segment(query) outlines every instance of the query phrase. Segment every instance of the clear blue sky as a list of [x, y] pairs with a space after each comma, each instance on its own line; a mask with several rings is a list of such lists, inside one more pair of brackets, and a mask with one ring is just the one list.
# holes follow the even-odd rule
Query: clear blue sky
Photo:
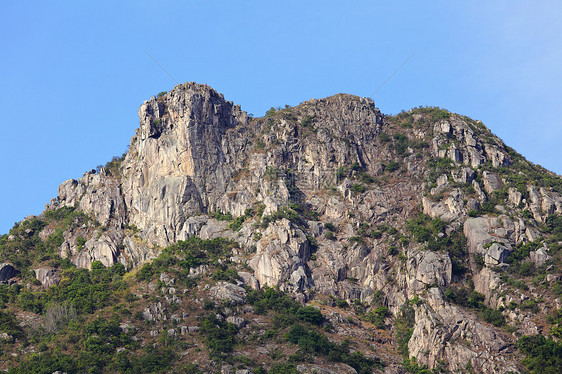
[[369, 97], [408, 56], [417, 53], [373, 98], [383, 113], [394, 113], [420, 105], [439, 106], [483, 121], [492, 131], [530, 160], [560, 174], [562, 170], [562, 91], [562, 3], [558, 1], [345, 1], [210, 1], [86, 1], [49, 1], [5, 1], [0, 4], [1, 55], [0, 102], [2, 106], [0, 148], [1, 184], [0, 233], [6, 233], [15, 222], [30, 214], [39, 214], [50, 198], [56, 197], [58, 185], [124, 152], [138, 124], [137, 107], [154, 94], [171, 89], [176, 84], [146, 54], [152, 55], [178, 82], [193, 81], [207, 83], [246, 110], [260, 117], [270, 106], [296, 105], [311, 98], [319, 98], [342, 92]]

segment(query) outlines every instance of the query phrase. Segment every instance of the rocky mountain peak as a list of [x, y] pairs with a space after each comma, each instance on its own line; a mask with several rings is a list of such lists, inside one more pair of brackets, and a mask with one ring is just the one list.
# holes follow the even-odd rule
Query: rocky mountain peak
[[[56, 233], [59, 253], [80, 267], [89, 268], [98, 260], [107, 267], [119, 263], [132, 270], [160, 256], [163, 249], [196, 237], [206, 240], [230, 240], [234, 244], [221, 266], [238, 270], [240, 282], [253, 289], [273, 287], [303, 302], [321, 301], [330, 307], [353, 304], [356, 311], [385, 307], [395, 324], [396, 336], [404, 332], [399, 348], [402, 356], [414, 355], [419, 362], [433, 368], [445, 364], [449, 370], [467, 371], [467, 361], [476, 372], [517, 372], [522, 367], [514, 354], [514, 337], [497, 327], [523, 334], [541, 333], [547, 313], [560, 308], [560, 299], [547, 288], [561, 289], [559, 260], [562, 243], [562, 180], [556, 175], [530, 163], [489, 131], [481, 122], [437, 108], [417, 108], [391, 116], [383, 116], [371, 99], [345, 94], [306, 101], [294, 107], [272, 108], [262, 118], [253, 118], [207, 85], [186, 82], [143, 103], [138, 111], [140, 124], [126, 154], [76, 180], [64, 181], [57, 196], [42, 215], [41, 238], [47, 242]], [[215, 296], [236, 293], [236, 303], [244, 303], [245, 290], [238, 285], [217, 283], [212, 289]], [[542, 323], [523, 307], [527, 299], [540, 300], [536, 304]], [[209, 267], [190, 267], [189, 275], [208, 277]], [[532, 282], [528, 278], [546, 271], [550, 276]], [[157, 308], [146, 315], [161, 315]], [[549, 293], [551, 304], [540, 293]], [[48, 269], [51, 279], [59, 279]], [[64, 212], [66, 221], [57, 220]]]

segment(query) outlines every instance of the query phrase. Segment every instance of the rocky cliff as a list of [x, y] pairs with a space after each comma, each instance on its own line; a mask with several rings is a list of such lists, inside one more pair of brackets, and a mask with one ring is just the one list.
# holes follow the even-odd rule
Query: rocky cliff
[[[59, 255], [87, 269], [97, 260], [107, 267], [119, 262], [131, 270], [157, 257], [165, 247], [197, 235], [202, 239], [227, 238], [240, 245], [229, 258], [238, 268], [245, 285], [251, 288], [277, 287], [302, 302], [329, 300], [356, 305], [383, 305], [391, 312], [386, 319], [395, 335], [406, 313], [413, 313], [405, 338], [393, 337], [405, 358], [416, 357], [418, 364], [459, 372], [505, 373], [521, 371], [523, 367], [514, 343], [521, 334], [549, 334], [545, 318], [560, 307], [560, 296], [551, 290], [560, 280], [557, 227], [554, 223], [562, 210], [562, 182], [559, 177], [525, 160], [477, 121], [436, 108], [419, 108], [393, 116], [383, 116], [371, 99], [342, 94], [268, 112], [264, 118], [253, 118], [208, 86], [188, 82], [143, 103], [139, 110], [140, 125], [124, 157], [59, 186], [59, 196], [46, 207], [46, 216], [66, 207], [83, 213], [91, 219], [65, 229]], [[49, 224], [41, 231], [45, 240], [55, 231]], [[400, 373], [400, 363], [385, 370]]]

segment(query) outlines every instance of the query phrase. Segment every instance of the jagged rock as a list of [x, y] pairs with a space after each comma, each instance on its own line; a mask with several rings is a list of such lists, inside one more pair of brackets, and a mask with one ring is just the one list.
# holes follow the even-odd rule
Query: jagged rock
[[12, 265], [8, 263], [1, 263], [0, 266], [0, 282], [5, 282], [16, 276], [20, 274], [20, 271], [18, 270]]
[[193, 333], [195, 333], [199, 331], [199, 327], [197, 326], [189, 326], [188, 328], [188, 332]]
[[66, 206], [73, 207], [77, 205], [83, 211], [93, 214], [95, 219], [102, 225], [108, 225], [111, 220], [116, 220], [116, 224], [120, 225], [124, 224], [126, 216], [126, 209], [121, 192], [120, 186], [118, 181], [109, 177], [103, 169], [98, 175], [90, 172], [84, 174], [84, 176], [78, 180], [69, 180], [60, 185], [58, 191], [58, 207]]
[[485, 150], [486, 154], [491, 161], [494, 168], [497, 168], [503, 166], [507, 166], [511, 164], [511, 161], [506, 153], [501, 151], [497, 146], [493, 145], [485, 144]]
[[485, 267], [477, 272], [475, 274], [472, 279], [474, 284], [474, 289], [484, 295], [486, 301], [490, 306], [497, 309], [502, 289], [502, 283], [500, 278], [498, 274], [492, 270], [486, 267]]
[[480, 207], [480, 203], [477, 201], [473, 199], [471, 199], [467, 202], [466, 207], [467, 211], [477, 211]]
[[270, 225], [264, 233], [264, 238], [257, 243], [257, 251], [249, 264], [254, 270], [254, 275], [262, 286], [267, 285], [289, 291], [302, 290], [309, 284], [309, 281], [304, 266], [304, 262], [310, 255], [310, 251], [308, 241], [305, 234], [299, 229], [294, 227], [287, 219], [283, 219]]
[[508, 199], [512, 204], [516, 206], [520, 204], [522, 202], [522, 198], [523, 196], [516, 188], [510, 187], [508, 190]]
[[128, 323], [121, 323], [119, 326], [119, 327], [124, 333], [128, 334], [132, 332], [136, 331], [136, 327]]
[[119, 246], [123, 239], [121, 232], [114, 229], [113, 230], [109, 230], [102, 234], [99, 238], [93, 237], [85, 243], [83, 251], [79, 253], [74, 262], [79, 267], [90, 268], [93, 261], [101, 261], [104, 266], [109, 267], [116, 263], [120, 253]]
[[463, 168], [451, 171], [451, 175], [454, 181], [458, 183], [470, 183], [474, 180], [475, 176], [475, 172], [470, 168], [464, 167]]
[[238, 272], [238, 274], [244, 283], [246, 285], [252, 288], [253, 289], [259, 289], [260, 287], [259, 281], [251, 274], [247, 272]]
[[244, 304], [246, 301], [246, 292], [244, 288], [230, 283], [221, 281], [215, 286], [210, 288], [210, 293], [212, 297], [219, 300], [223, 300], [231, 302], [235, 304]]
[[536, 266], [541, 266], [546, 263], [549, 259], [548, 250], [547, 248], [543, 246], [535, 251], [531, 251], [530, 254], [530, 259], [534, 262]]
[[427, 197], [423, 197], [422, 200], [423, 212], [434, 218], [439, 218], [446, 221], [452, 221], [458, 218], [463, 211], [463, 202], [459, 190], [456, 189], [449, 192], [441, 201], [437, 202], [433, 201]]
[[486, 251], [484, 259], [486, 264], [493, 266], [498, 264], [505, 263], [508, 256], [511, 252], [510, 249], [498, 243], [492, 243], [490, 247]]
[[501, 180], [500, 179], [496, 174], [486, 171], [484, 171], [482, 175], [483, 182], [485, 191], [489, 194], [493, 193], [494, 191], [499, 190], [502, 186]]
[[[399, 250], [388, 247], [409, 234], [405, 222], [419, 212], [420, 201], [426, 214], [447, 221], [446, 235], [462, 230], [467, 238], [470, 271], [462, 281], [473, 281], [475, 290], [484, 294], [486, 305], [495, 308], [520, 300], [518, 295], [510, 293], [492, 267], [506, 266], [505, 259], [515, 245], [539, 239], [536, 221], [518, 216], [521, 209], [528, 209], [540, 225], [550, 213], [562, 212], [562, 198], [553, 190], [528, 184], [528, 197], [498, 170], [482, 171], [490, 162], [495, 168], [510, 166], [509, 150], [480, 123], [452, 114], [436, 121], [424, 112], [412, 115], [415, 126], [396, 127], [379, 112], [370, 99], [341, 94], [325, 99], [309, 101], [267, 117], [250, 119], [241, 109], [207, 86], [190, 83], [177, 86], [164, 96], [146, 101], [139, 110], [140, 125], [118, 170], [90, 172], [78, 180], [65, 181], [59, 188], [59, 198], [48, 205], [47, 210], [70, 205], [99, 221], [68, 228], [60, 251], [80, 267], [89, 268], [94, 260], [110, 266], [119, 261], [130, 269], [156, 257], [164, 247], [195, 235], [203, 239], [228, 238], [240, 244], [224, 260], [242, 269], [248, 265], [253, 271], [238, 272], [245, 285], [255, 289], [266, 286], [277, 287], [303, 302], [313, 294], [369, 303], [380, 296], [395, 317], [406, 300], [418, 294], [426, 299], [416, 307], [416, 324], [409, 345], [411, 354], [432, 368], [440, 360], [447, 362], [449, 371], [463, 371], [469, 362], [476, 372], [517, 371], [510, 343], [514, 340], [491, 327], [478, 322], [473, 313], [450, 304], [435, 286], [445, 289], [452, 283], [452, 264], [447, 253], [419, 250], [416, 243], [401, 241]], [[240, 313], [253, 313], [253, 307], [244, 304], [247, 291], [239, 285], [219, 281], [214, 287], [201, 287], [206, 297], [238, 304], [217, 317], [242, 326], [244, 319]], [[176, 286], [167, 272], [160, 275], [164, 301], [147, 306], [143, 314], [148, 321], [181, 320], [179, 312], [168, 317], [166, 307], [175, 310], [187, 297]], [[495, 209], [501, 212], [495, 217], [468, 218], [481, 208], [505, 183], [509, 198]], [[532, 319], [522, 313], [512, 322], [528, 332], [539, 331]], [[207, 265], [189, 269], [189, 277], [206, 277], [215, 268]], [[227, 222], [211, 218], [211, 213], [218, 211], [247, 219]], [[533, 252], [529, 258], [538, 265], [548, 260], [546, 247]], [[431, 157], [446, 157], [452, 160], [443, 171], [434, 168]], [[197, 333], [197, 326], [180, 326], [173, 334]], [[354, 372], [352, 368], [338, 364], [324, 372]], [[324, 370], [318, 365], [300, 364], [300, 371]], [[53, 233], [49, 225], [39, 236], [45, 241]], [[331, 316], [334, 323], [345, 323], [347, 315]], [[392, 362], [385, 371], [397, 373], [401, 370]], [[80, 236], [88, 240], [79, 250], [76, 239]], [[350, 328], [339, 326], [340, 332], [353, 336]], [[156, 281], [148, 285], [148, 293], [156, 292]], [[194, 304], [203, 304], [201, 294]], [[408, 146], [400, 148], [401, 138]], [[328, 222], [335, 227], [326, 231]]]
[[39, 268], [34, 270], [36, 279], [40, 281], [43, 288], [48, 288], [53, 285], [57, 285], [60, 282], [61, 278], [60, 270], [49, 268]]
[[[437, 285], [441, 287], [445, 287], [449, 285], [451, 281], [452, 269], [451, 261], [448, 255], [430, 251], [419, 251], [414, 254], [408, 256], [408, 272], [411, 276], [411, 287], [415, 290], [423, 290], [426, 286]], [[419, 282], [416, 286], [415, 282]]]
[[144, 309], [143, 314], [143, 318], [149, 321], [162, 320], [167, 320], [166, 311], [166, 307], [162, 305], [161, 301], [150, 305]]
[[234, 316], [230, 316], [226, 318], [226, 321], [235, 325], [239, 328], [242, 328], [246, 326], [246, 321], [243, 319], [245, 318]]
[[[468, 361], [476, 371], [495, 373], [510, 371], [519, 372], [516, 363], [503, 354], [506, 350], [511, 351], [515, 349], [491, 328], [482, 324], [470, 316], [466, 314], [459, 308], [446, 303], [441, 292], [438, 288], [430, 288], [424, 303], [416, 308], [416, 323], [411, 337], [408, 344], [410, 355], [417, 357], [419, 362], [433, 366], [440, 360], [447, 361], [450, 369], [462, 371], [466, 368]], [[466, 340], [470, 340], [470, 345], [464, 344]]]
[[[48, 240], [48, 239], [55, 231], [55, 229], [50, 227], [45, 227], [38, 235], [41, 240], [44, 241]], [[8, 240], [12, 240], [14, 239], [10, 239]]]
[[197, 267], [189, 269], [189, 276], [192, 277], [197, 277], [205, 274], [208, 273], [209, 267], [206, 265], [202, 265]]
[[175, 284], [175, 279], [166, 273], [161, 273], [159, 277], [159, 280], [168, 286], [171, 286]]

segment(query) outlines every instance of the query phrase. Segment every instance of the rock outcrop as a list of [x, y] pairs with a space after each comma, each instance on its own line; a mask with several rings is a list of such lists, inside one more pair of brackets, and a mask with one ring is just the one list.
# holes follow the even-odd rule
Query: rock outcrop
[[12, 264], [7, 263], [3, 263], [1, 264], [0, 265], [0, 282], [5, 282], [16, 276], [21, 272], [15, 268]]
[[[389, 122], [368, 98], [340, 94], [324, 99], [307, 101], [294, 108], [276, 109], [264, 118], [253, 118], [208, 86], [190, 83], [179, 85], [165, 95], [145, 101], [139, 109], [140, 124], [125, 156], [112, 167], [86, 173], [81, 179], [64, 182], [48, 210], [72, 206], [91, 217], [92, 222], [65, 231], [61, 255], [70, 257], [75, 264], [88, 269], [95, 260], [109, 266], [119, 262], [132, 269], [158, 256], [162, 248], [195, 235], [205, 239], [221, 237], [237, 241], [241, 247], [233, 251], [230, 261], [245, 267], [239, 274], [244, 284], [254, 289], [266, 286], [277, 287], [305, 302], [318, 294], [351, 301], [370, 302], [380, 296], [394, 316], [412, 297], [421, 297], [422, 304], [416, 306], [413, 333], [408, 345], [410, 354], [431, 368], [445, 360], [450, 370], [464, 370], [468, 362], [476, 372], [519, 372], [519, 366], [513, 353], [513, 338], [479, 320], [473, 313], [451, 303], [444, 291], [453, 284], [471, 282], [490, 308], [506, 307], [516, 296], [502, 281], [498, 271], [509, 266], [509, 256], [520, 246], [541, 240], [537, 232], [551, 214], [562, 213], [562, 198], [557, 190], [523, 180], [520, 173], [504, 174], [513, 165], [535, 167], [513, 152], [477, 121], [443, 111], [436, 116], [429, 110], [399, 114]], [[214, 298], [242, 305], [247, 297], [242, 285], [220, 282], [210, 290]], [[407, 221], [421, 212], [431, 218], [435, 237], [414, 241]], [[549, 263], [549, 249], [542, 245], [533, 249], [528, 259], [538, 267]], [[165, 305], [155, 304], [143, 311], [145, 319], [153, 321], [165, 318]], [[36, 270], [42, 285], [57, 283], [46, 268]], [[435, 248], [451, 237], [467, 237], [454, 248]], [[206, 267], [189, 269], [192, 277], [205, 275]], [[172, 289], [166, 276], [160, 280]], [[243, 327], [243, 320], [232, 322]]]

